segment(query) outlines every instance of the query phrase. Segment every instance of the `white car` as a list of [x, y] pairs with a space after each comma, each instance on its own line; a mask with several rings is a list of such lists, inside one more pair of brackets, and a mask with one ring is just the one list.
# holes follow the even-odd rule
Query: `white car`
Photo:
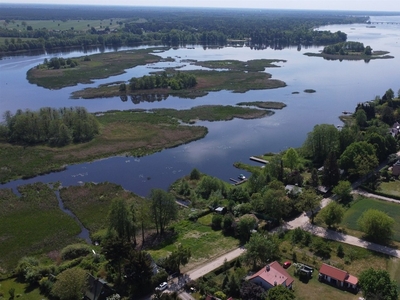
[[163, 291], [168, 288], [168, 283], [166, 282], [161, 283], [158, 287], [156, 287], [157, 292], [158, 291]]

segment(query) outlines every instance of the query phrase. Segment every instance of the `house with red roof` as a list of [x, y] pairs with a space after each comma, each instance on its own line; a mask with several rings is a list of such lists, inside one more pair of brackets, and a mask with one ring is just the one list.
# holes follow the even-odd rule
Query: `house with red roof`
[[294, 280], [280, 264], [276, 260], [264, 267], [259, 271], [248, 278], [248, 280], [256, 284], [262, 286], [266, 290], [278, 285], [282, 285], [290, 289], [293, 287]]
[[355, 290], [359, 289], [358, 288], [358, 278], [352, 275], [345, 271], [329, 265], [324, 263], [323, 263], [319, 271], [319, 279], [320, 281], [324, 281], [341, 288], [345, 288]]

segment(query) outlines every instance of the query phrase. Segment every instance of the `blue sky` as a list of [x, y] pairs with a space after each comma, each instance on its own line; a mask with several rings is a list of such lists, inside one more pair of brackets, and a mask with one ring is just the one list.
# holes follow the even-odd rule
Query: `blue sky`
[[33, 3], [56, 4], [78, 4], [101, 5], [157, 6], [169, 6], [192, 7], [224, 7], [247, 8], [278, 9], [301, 9], [336, 10], [350, 10], [373, 11], [395, 11], [400, 12], [400, 0], [249, 0], [245, 1], [233, 0], [203, 0], [199, 1], [165, 0], [81, 0], [0, 0], [0, 3]]

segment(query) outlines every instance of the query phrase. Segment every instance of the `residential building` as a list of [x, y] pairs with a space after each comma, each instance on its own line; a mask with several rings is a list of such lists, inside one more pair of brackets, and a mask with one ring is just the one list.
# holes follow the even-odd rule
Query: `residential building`
[[358, 288], [358, 278], [352, 275], [345, 271], [324, 263], [323, 263], [319, 271], [319, 279], [320, 281], [324, 281], [331, 284], [341, 288], [348, 289], [357, 290]]
[[266, 290], [278, 285], [282, 285], [290, 289], [293, 287], [294, 280], [280, 264], [276, 260], [264, 267], [256, 273], [249, 277], [248, 280], [256, 284], [262, 286]]

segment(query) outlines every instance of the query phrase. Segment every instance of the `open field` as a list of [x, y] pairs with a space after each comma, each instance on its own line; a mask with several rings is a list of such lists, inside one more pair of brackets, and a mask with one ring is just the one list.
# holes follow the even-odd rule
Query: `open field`
[[107, 78], [107, 77], [124, 73], [126, 69], [132, 68], [139, 65], [143, 65], [160, 61], [162, 58], [151, 53], [155, 49], [144, 49], [140, 50], [104, 53], [90, 55], [90, 60], [84, 60], [84, 57], [72, 58], [78, 62], [78, 66], [72, 68], [56, 69], [34, 68], [30, 69], [27, 74], [27, 78], [30, 83], [50, 89], [60, 89], [64, 87], [77, 85], [79, 83], [91, 83], [93, 79]]
[[176, 244], [180, 243], [184, 246], [190, 247], [192, 255], [188, 265], [182, 268], [182, 273], [186, 270], [195, 268], [206, 261], [225, 253], [239, 246], [238, 240], [232, 237], [225, 237], [220, 230], [215, 232], [211, 227], [211, 222], [212, 214], [200, 218], [195, 222], [184, 220], [180, 221], [173, 225], [176, 237], [160, 245], [158, 249], [150, 250], [148, 251], [155, 260], [166, 256], [176, 249]]
[[386, 213], [395, 220], [394, 230], [394, 234], [393, 239], [400, 242], [400, 224], [399, 220], [400, 212], [400, 205], [396, 203], [387, 202], [374, 199], [370, 198], [365, 198], [361, 197], [356, 201], [351, 206], [345, 213], [344, 217], [340, 226], [354, 230], [359, 230], [357, 223], [358, 218], [359, 219], [363, 212], [369, 209], [377, 209]]
[[60, 196], [63, 201], [66, 208], [70, 209], [90, 232], [92, 234], [99, 230], [107, 227], [107, 218], [111, 202], [116, 197], [125, 199], [130, 202], [137, 203], [140, 201], [145, 201], [144, 199], [139, 197], [128, 191], [122, 190], [124, 189], [120, 186], [108, 182], [98, 184], [90, 183], [86, 183], [82, 186], [72, 186], [60, 189]]
[[54, 192], [46, 185], [41, 183], [37, 183], [32, 185], [21, 186], [19, 189], [23, 197], [19, 198], [10, 190], [0, 189], [0, 228], [0, 271], [9, 271], [16, 266], [18, 260], [24, 256], [32, 256], [60, 249], [69, 244], [77, 241], [75, 237], [80, 232], [80, 228], [73, 218], [62, 212], [58, 206], [58, 201]]
[[[49, 30], [61, 30], [59, 31], [67, 30], [71, 30], [71, 28], [76, 31], [90, 31], [91, 27], [93, 27], [97, 30], [104, 30], [108, 26], [112, 30], [121, 26], [117, 23], [125, 19], [111, 18], [113, 19], [95, 20], [87, 20], [83, 19], [79, 20], [24, 20], [17, 20], [13, 22], [9, 22], [7, 26], [8, 29], [17, 29], [22, 31], [26, 30], [27, 26], [30, 26], [34, 29], [40, 29], [45, 28]], [[0, 20], [0, 23], [3, 24], [5, 20]]]

